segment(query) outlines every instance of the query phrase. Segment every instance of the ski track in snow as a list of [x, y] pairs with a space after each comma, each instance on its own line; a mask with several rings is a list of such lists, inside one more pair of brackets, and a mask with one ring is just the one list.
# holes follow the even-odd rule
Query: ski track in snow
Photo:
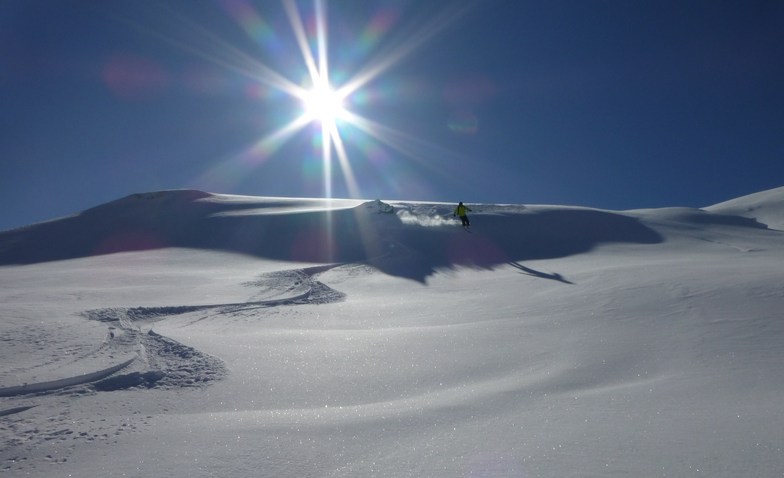
[[[157, 333], [153, 329], [154, 324], [167, 318], [197, 312], [196, 322], [214, 316], [235, 315], [244, 311], [276, 307], [326, 303], [344, 300], [344, 294], [314, 279], [317, 275], [338, 266], [334, 264], [300, 269], [294, 269], [262, 274], [258, 279], [242, 284], [258, 290], [247, 302], [226, 304], [153, 307], [110, 308], [87, 310], [82, 315], [87, 319], [109, 324], [106, 340], [91, 349], [69, 350], [64, 360], [61, 353], [39, 364], [11, 369], [5, 376], [35, 376], [34, 372], [53, 368], [67, 369], [83, 362], [113, 361], [112, 366], [54, 380], [0, 387], [0, 442], [3, 451], [0, 471], [29, 470], [28, 458], [34, 449], [44, 443], [55, 441], [68, 444], [71, 451], [78, 441], [109, 440], [123, 433], [135, 431], [153, 417], [129, 419], [93, 419], [86, 425], [83, 421], [77, 425], [70, 415], [68, 401], [97, 393], [136, 389], [158, 389], [169, 390], [203, 387], [223, 378], [229, 372], [221, 360]], [[49, 418], [47, 430], [26, 419], [24, 412], [40, 405], [54, 403], [60, 414]], [[21, 334], [35, 343], [46, 340], [34, 326], [22, 330]], [[59, 449], [58, 453], [45, 458], [52, 462], [66, 462], [68, 453]], [[17, 334], [2, 341], [23, 342]]]

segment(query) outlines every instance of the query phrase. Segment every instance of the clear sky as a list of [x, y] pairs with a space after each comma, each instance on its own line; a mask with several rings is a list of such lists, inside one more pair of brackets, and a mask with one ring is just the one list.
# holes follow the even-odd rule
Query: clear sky
[[[211, 192], [265, 196], [342, 197], [504, 203], [546, 203], [618, 209], [672, 206], [703, 206], [784, 184], [784, 1], [585, 0], [564, 1], [488, 0], [469, 2], [430, 0], [359, 0], [282, 2], [269, 0], [3, 0], [0, 7], [0, 230], [73, 213], [132, 193], [164, 189], [195, 188]], [[335, 118], [322, 121], [300, 99], [325, 77], [341, 99]]]

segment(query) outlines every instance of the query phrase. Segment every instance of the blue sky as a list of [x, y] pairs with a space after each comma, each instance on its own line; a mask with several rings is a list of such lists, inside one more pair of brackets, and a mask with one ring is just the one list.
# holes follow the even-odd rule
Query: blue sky
[[[73, 213], [132, 193], [164, 189], [195, 188], [211, 192], [267, 196], [350, 197], [466, 202], [569, 204], [614, 209], [673, 206], [703, 206], [784, 184], [784, 2], [775, 1], [633, 1], [619, 0], [442, 2], [437, 0], [367, 1], [168, 0], [159, 2], [6, 0], [0, 4], [0, 197], [0, 230]], [[312, 80], [293, 27], [298, 19], [317, 63], [321, 31], [332, 87], [354, 86], [342, 105], [351, 114], [335, 120], [341, 143], [329, 138], [329, 156], [325, 158], [321, 123], [313, 121], [277, 134], [303, 116], [302, 102], [290, 93], [308, 89]]]

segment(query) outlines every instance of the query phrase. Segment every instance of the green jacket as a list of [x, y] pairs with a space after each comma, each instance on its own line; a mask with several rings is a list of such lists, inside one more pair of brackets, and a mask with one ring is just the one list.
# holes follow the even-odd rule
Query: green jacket
[[464, 205], [459, 205], [455, 208], [454, 213], [459, 216], [466, 216], [466, 211], [470, 211], [472, 210]]

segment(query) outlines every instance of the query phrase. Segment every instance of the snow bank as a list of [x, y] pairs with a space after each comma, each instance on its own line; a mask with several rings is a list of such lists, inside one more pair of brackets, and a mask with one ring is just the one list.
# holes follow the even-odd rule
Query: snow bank
[[395, 215], [395, 206], [377, 200], [348, 207], [344, 201], [339, 207], [328, 207], [321, 201], [224, 197], [197, 191], [166, 191], [134, 195], [93, 208], [75, 216], [0, 234], [0, 264], [27, 264], [130, 251], [179, 247], [236, 252], [267, 259], [301, 262], [335, 263], [368, 262], [391, 274], [422, 281], [436, 270], [458, 265], [491, 268], [511, 261], [561, 257], [588, 251], [599, 244], [618, 242], [652, 244], [662, 240], [658, 234], [634, 218], [613, 212], [579, 208], [476, 206], [472, 212], [473, 234], [467, 235], [451, 218], [452, 205], [399, 204]]
[[705, 208], [705, 210], [716, 213], [752, 218], [766, 225], [771, 229], [784, 230], [784, 187], [781, 187], [749, 195], [724, 202]]

